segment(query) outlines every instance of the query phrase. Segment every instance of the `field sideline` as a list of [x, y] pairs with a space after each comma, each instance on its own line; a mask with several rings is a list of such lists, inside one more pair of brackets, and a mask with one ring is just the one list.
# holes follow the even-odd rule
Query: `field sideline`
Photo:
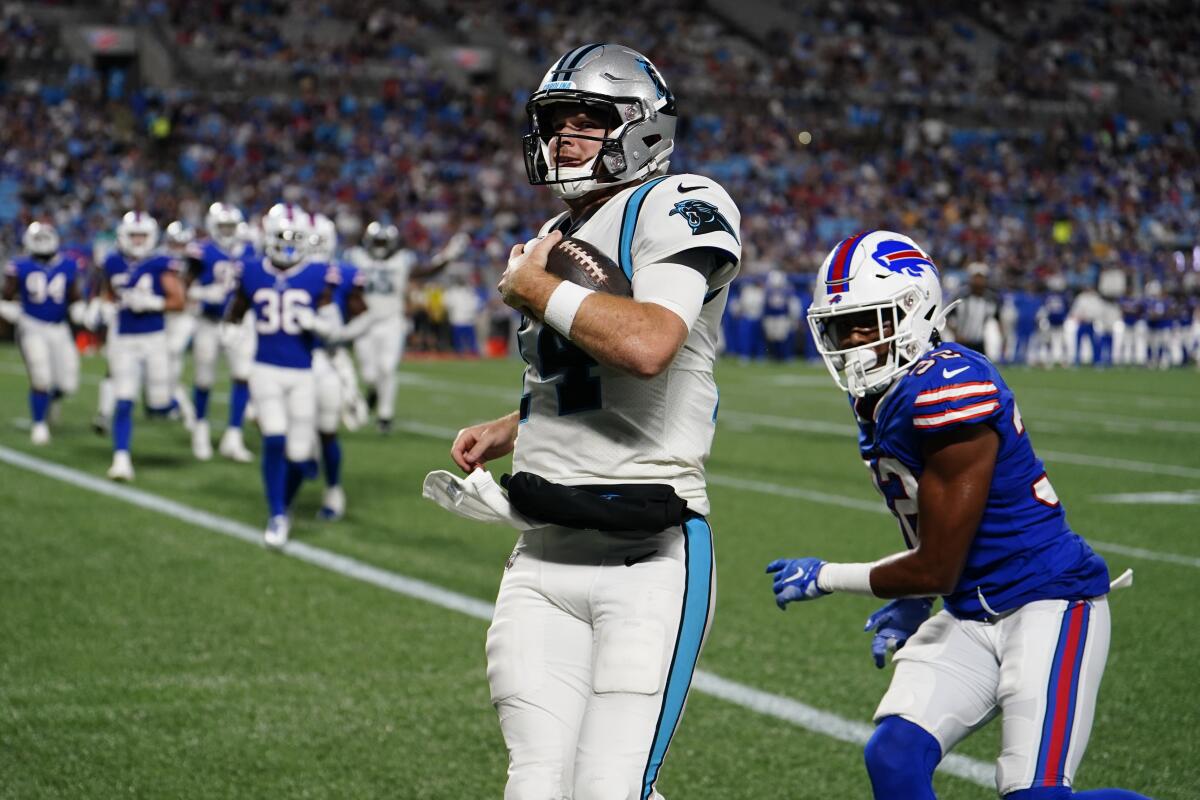
[[[497, 797], [503, 784], [504, 753], [484, 681], [482, 621], [207, 535], [191, 524], [4, 464], [0, 468], [0, 631], [8, 642], [0, 667], [0, 797], [215, 796]], [[1200, 796], [1200, 716], [1190, 674], [1200, 646], [1174, 623], [1197, 603], [1192, 593], [1200, 563], [1194, 523], [1200, 468], [1200, 377], [1193, 373], [1010, 371], [1027, 424], [1075, 528], [1094, 541], [1115, 574], [1132, 565], [1137, 586], [1113, 598], [1113, 646], [1089, 753], [1078, 786], [1126, 785], [1158, 799]], [[701, 666], [714, 675], [866, 725], [890, 673], [872, 668], [861, 623], [874, 604], [864, 598], [838, 598], [779, 614], [761, 569], [771, 557], [809, 553], [856, 561], [879, 556], [900, 543], [856, 457], [844, 402], [822, 371], [723, 362], [721, 420], [710, 466], [720, 588], [717, 617]], [[475, 598], [482, 609], [491, 601], [513, 536], [456, 519], [418, 497], [421, 476], [447, 464], [448, 431], [512, 408], [520, 369], [514, 362], [405, 363], [399, 401], [405, 428], [387, 439], [366, 431], [347, 436], [346, 484], [351, 514], [335, 526], [312, 521], [320, 492], [306, 486], [296, 513], [298, 542]], [[693, 698], [659, 785], [667, 798], [754, 798], [803, 779], [809, 797], [869, 797], [859, 747], [700, 693]], [[134, 434], [136, 489], [260, 529], [264, 514], [257, 467], [194, 463], [179, 425], [139, 419]], [[0, 445], [101, 477], [110, 457], [108, 443], [88, 431], [100, 361], [87, 358], [84, 389], [66, 405], [52, 448], [33, 450], [24, 429], [26, 385], [14, 348], [0, 348]], [[987, 798], [976, 774], [938, 777], [942, 798]], [[958, 749], [961, 755], [991, 765], [997, 742], [994, 724]], [[224, 406], [213, 410], [217, 433]]]

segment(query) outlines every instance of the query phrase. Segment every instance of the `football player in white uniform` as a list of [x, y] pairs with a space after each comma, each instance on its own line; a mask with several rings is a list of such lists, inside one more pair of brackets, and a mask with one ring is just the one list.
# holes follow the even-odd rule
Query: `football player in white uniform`
[[18, 345], [30, 379], [31, 440], [34, 445], [47, 445], [50, 440], [48, 420], [52, 403], [65, 394], [73, 394], [79, 385], [79, 358], [67, 320], [82, 324], [85, 313], [79, 287], [80, 268], [75, 259], [59, 252], [59, 236], [51, 225], [33, 221], [26, 230], [22, 242], [27, 255], [16, 258], [6, 265], [0, 308], [0, 316], [16, 327]]
[[381, 433], [390, 430], [395, 411], [396, 370], [402, 358], [407, 327], [405, 304], [410, 278], [429, 278], [464, 253], [471, 239], [464, 231], [454, 235], [443, 249], [432, 257], [428, 267], [417, 269], [417, 254], [400, 246], [400, 234], [395, 226], [375, 221], [369, 224], [364, 234], [362, 246], [351, 249], [347, 254], [347, 260], [360, 271], [364, 283], [367, 306], [371, 321], [366, 332], [355, 341], [355, 354], [363, 379], [369, 387], [368, 402], [373, 407]]
[[[540, 243], [516, 244], [499, 288], [506, 303], [526, 314], [518, 338], [526, 367], [520, 408], [499, 419], [462, 429], [452, 445], [452, 459], [471, 476], [443, 491], [475, 492], [485, 463], [513, 451], [514, 461], [507, 502], [537, 526], [526, 526], [506, 567], [487, 640], [488, 678], [510, 759], [505, 800], [659, 798], [654, 786], [681, 715], [711, 617], [715, 575], [704, 468], [715, 427], [718, 394], [713, 374], [719, 323], [741, 254], [738, 208], [718, 183], [700, 175], [667, 173], [677, 125], [674, 98], [656, 68], [642, 55], [618, 44], [591, 44], [568, 51], [548, 72], [526, 106], [531, 129], [523, 144], [530, 183], [548, 186], [569, 208], [543, 225]], [[609, 257], [631, 281], [632, 297], [592, 291], [546, 272], [547, 253], [564, 237], [585, 241]]]

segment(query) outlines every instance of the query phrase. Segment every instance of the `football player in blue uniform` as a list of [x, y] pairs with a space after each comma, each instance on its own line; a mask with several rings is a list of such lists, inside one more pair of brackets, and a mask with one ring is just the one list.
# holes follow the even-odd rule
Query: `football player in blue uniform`
[[115, 327], [110, 327], [107, 351], [116, 400], [112, 429], [114, 457], [107, 475], [113, 480], [130, 481], [134, 475], [130, 454], [133, 423], [132, 407], [141, 390], [144, 374], [147, 411], [154, 415], [164, 415], [172, 411], [169, 354], [166, 338], [164, 312], [183, 310], [184, 294], [179, 262], [164, 254], [155, 254], [159, 233], [158, 221], [144, 211], [129, 211], [122, 219], [117, 228], [118, 249], [109, 255], [104, 262], [104, 300], [117, 306]]
[[289, 486], [298, 487], [303, 463], [312, 456], [316, 411], [316, 398], [311, 356], [319, 338], [332, 338], [340, 326], [337, 309], [331, 302], [339, 275], [325, 264], [308, 259], [313, 223], [309, 214], [293, 204], [276, 204], [263, 219], [265, 257], [243, 261], [240, 278], [226, 317], [228, 322], [239, 325], [248, 310], [253, 314], [257, 343], [249, 384], [263, 438], [262, 473], [270, 517], [263, 537], [267, 547], [280, 548], [287, 543], [291, 525], [287, 513]]
[[23, 234], [23, 245], [27, 255], [15, 259], [6, 265], [4, 282], [0, 302], [0, 316], [16, 327], [19, 346], [30, 379], [31, 439], [34, 445], [48, 445], [50, 436], [47, 419], [52, 401], [77, 390], [79, 377], [79, 358], [67, 320], [82, 326], [84, 313], [79, 284], [80, 267], [74, 259], [59, 252], [59, 236], [51, 225], [33, 221]]
[[[778, 607], [840, 591], [894, 599], [868, 618], [876, 664], [882, 667], [889, 644], [899, 648], [892, 683], [874, 715], [877, 727], [865, 750], [866, 763], [876, 800], [929, 800], [934, 768], [955, 745], [995, 715], [1002, 717], [1002, 750], [996, 770], [997, 791], [1008, 800], [1132, 800], [1141, 796], [1115, 788], [1073, 793], [1072, 780], [1086, 748], [1109, 645], [1108, 570], [1104, 561], [1068, 526], [1062, 506], [1031, 443], [1009, 387], [985, 355], [938, 338], [945, 316], [938, 273], [930, 257], [908, 237], [883, 230], [858, 234], [839, 243], [822, 265], [808, 316], [818, 347], [836, 384], [848, 392], [859, 429], [859, 450], [876, 486], [898, 520], [907, 550], [872, 563], [844, 564], [809, 557], [776, 560], [768, 566]], [[943, 599], [943, 610], [929, 617], [936, 596]]]
[[223, 349], [229, 366], [231, 381], [230, 405], [228, 423], [217, 450], [222, 456], [241, 463], [253, 461], [253, 454], [245, 447], [242, 427], [250, 394], [248, 383], [254, 350], [254, 336], [251, 328], [226, 329], [223, 337], [220, 325], [228, 306], [228, 297], [236, 282], [240, 261], [255, 259], [256, 253], [246, 240], [244, 216], [239, 209], [227, 203], [215, 202], [210, 206], [205, 219], [206, 241], [194, 245], [189, 254], [189, 299], [196, 303], [198, 313], [193, 341], [194, 377], [193, 398], [197, 420], [192, 435], [193, 454], [199, 460], [208, 460], [213, 455], [207, 414], [211, 389], [215, 381], [218, 357]]

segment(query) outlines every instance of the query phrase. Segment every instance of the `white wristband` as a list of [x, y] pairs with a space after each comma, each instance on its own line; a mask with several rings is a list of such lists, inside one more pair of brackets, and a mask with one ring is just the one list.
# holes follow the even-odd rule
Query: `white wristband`
[[839, 591], [870, 596], [875, 596], [870, 583], [870, 573], [876, 564], [870, 563], [826, 563], [821, 569], [817, 578], [817, 585], [822, 591], [833, 592]]
[[564, 280], [552, 293], [547, 303], [543, 317], [545, 323], [569, 339], [573, 321], [581, 305], [594, 291]]

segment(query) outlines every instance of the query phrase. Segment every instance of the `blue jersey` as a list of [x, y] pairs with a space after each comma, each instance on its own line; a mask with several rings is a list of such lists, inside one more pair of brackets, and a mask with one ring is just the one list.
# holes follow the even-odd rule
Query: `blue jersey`
[[928, 354], [876, 401], [871, 396], [853, 403], [860, 429], [860, 452], [871, 470], [876, 486], [897, 518], [908, 548], [916, 547], [919, 537], [917, 487], [924, 468], [923, 439], [966, 425], [988, 425], [999, 435], [1000, 441], [986, 505], [957, 587], [944, 600], [946, 608], [958, 618], [979, 619], [1042, 599], [1081, 599], [1107, 594], [1109, 578], [1106, 564], [1067, 524], [1065, 512], [1048, 479], [1042, 462], [1034, 453], [1011, 391], [987, 357], [957, 344], [943, 344]]
[[1136, 297], [1128, 296], [1120, 299], [1120, 308], [1123, 323], [1127, 326], [1132, 326], [1142, 319], [1144, 312], [1142, 301]]
[[288, 270], [279, 270], [263, 257], [242, 262], [241, 291], [250, 302], [256, 319], [257, 342], [256, 361], [268, 365], [298, 369], [311, 369], [313, 348], [317, 345], [316, 336], [300, 327], [296, 314], [299, 308], [309, 308], [314, 312], [329, 283], [336, 287], [339, 278], [336, 271], [322, 263], [310, 262], [299, 264]]
[[1172, 325], [1173, 310], [1171, 301], [1166, 298], [1153, 298], [1146, 301], [1146, 312], [1149, 330], [1162, 330], [1169, 329]]
[[[165, 298], [162, 280], [164, 273], [179, 271], [179, 265], [173, 258], [158, 253], [140, 261], [130, 259], [115, 250], [104, 260], [104, 272], [118, 299], [125, 290], [145, 291]], [[117, 331], [119, 335], [143, 334], [161, 331], [165, 328], [164, 314], [160, 311], [136, 312], [121, 307], [117, 321]]]
[[17, 279], [22, 310], [25, 315], [49, 323], [61, 323], [67, 318], [67, 306], [71, 298], [71, 290], [77, 280], [79, 273], [78, 262], [67, 256], [57, 255], [45, 262], [32, 257], [23, 257], [15, 259], [6, 266], [5, 274]]
[[790, 287], [768, 289], [765, 296], [763, 317], [790, 317], [794, 294]]
[[198, 270], [194, 280], [202, 286], [221, 285], [226, 288], [226, 300], [219, 303], [200, 303], [200, 311], [203, 316], [218, 320], [223, 318], [228, 305], [230, 293], [236, 285], [240, 262], [251, 260], [256, 256], [253, 250], [249, 245], [243, 243], [238, 250], [226, 252], [210, 239], [189, 248], [189, 258], [196, 262]]
[[1049, 324], [1054, 327], [1060, 327], [1064, 324], [1069, 311], [1069, 296], [1064, 292], [1050, 292], [1044, 298], [1042, 309]]

